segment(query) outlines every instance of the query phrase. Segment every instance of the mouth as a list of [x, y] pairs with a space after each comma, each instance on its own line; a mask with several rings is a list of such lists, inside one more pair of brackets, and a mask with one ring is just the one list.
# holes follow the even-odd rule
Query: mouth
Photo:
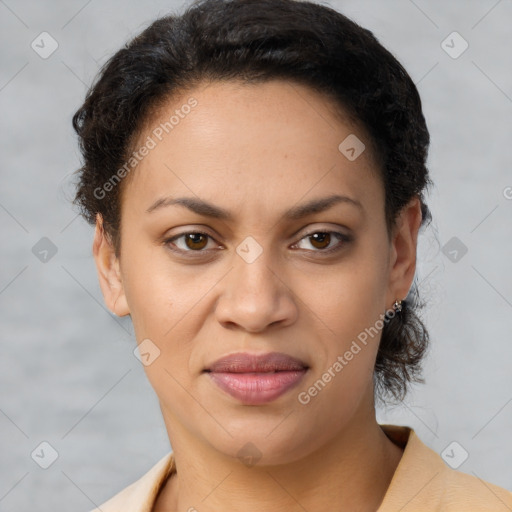
[[273, 401], [297, 385], [302, 380], [309, 369], [308, 365], [302, 361], [286, 354], [273, 352], [261, 355], [254, 355], [243, 353], [233, 354], [215, 361], [204, 371], [218, 387], [232, 397], [246, 405], [259, 405]]
[[300, 371], [308, 368], [307, 364], [299, 359], [283, 353], [272, 352], [270, 353], [256, 355], [245, 353], [235, 353], [219, 359], [207, 367], [204, 371], [215, 373], [249, 373], [253, 372], [264, 373], [283, 371]]

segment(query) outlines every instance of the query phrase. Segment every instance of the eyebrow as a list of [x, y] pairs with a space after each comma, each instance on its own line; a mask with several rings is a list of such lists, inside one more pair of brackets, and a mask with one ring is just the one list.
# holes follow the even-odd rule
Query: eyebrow
[[[227, 210], [197, 198], [183, 197], [176, 198], [168, 197], [157, 199], [146, 211], [148, 214], [156, 210], [173, 205], [179, 205], [185, 207], [199, 215], [229, 221], [233, 219], [233, 215]], [[301, 205], [295, 206], [284, 212], [283, 218], [290, 220], [298, 220], [313, 214], [325, 211], [337, 204], [347, 204], [352, 205], [364, 212], [362, 204], [357, 200], [347, 196], [337, 195], [333, 195], [323, 198], [315, 199]]]

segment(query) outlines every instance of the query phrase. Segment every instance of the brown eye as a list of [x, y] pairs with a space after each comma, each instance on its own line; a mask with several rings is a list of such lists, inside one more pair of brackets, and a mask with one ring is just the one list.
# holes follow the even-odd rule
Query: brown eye
[[185, 243], [188, 248], [197, 250], [198, 249], [202, 249], [206, 246], [207, 240], [207, 235], [200, 233], [189, 233], [185, 235]]
[[[297, 245], [301, 249], [305, 249], [311, 252], [317, 252], [323, 254], [334, 252], [343, 249], [344, 246], [351, 241], [351, 237], [342, 233], [334, 231], [315, 231], [304, 236]], [[306, 247], [300, 247], [300, 244], [305, 241], [314, 249], [310, 249]], [[338, 240], [338, 243], [332, 243]]]
[[207, 246], [209, 240], [213, 240], [212, 237], [205, 233], [199, 232], [186, 232], [165, 240], [165, 244], [170, 249], [177, 252], [206, 252], [202, 250]]
[[328, 247], [330, 243], [331, 239], [331, 237], [330, 233], [320, 232], [319, 233], [315, 233], [311, 235], [309, 235], [309, 237], [313, 246], [320, 249], [324, 249]]

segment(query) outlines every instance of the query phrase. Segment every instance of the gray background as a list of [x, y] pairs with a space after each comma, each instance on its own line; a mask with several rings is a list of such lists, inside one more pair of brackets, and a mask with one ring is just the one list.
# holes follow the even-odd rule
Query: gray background
[[[69, 1], [0, 0], [0, 36], [3, 49], [0, 68], [1, 148], [0, 224], [1, 231], [0, 308], [0, 511], [88, 511], [142, 475], [170, 449], [158, 402], [133, 351], [135, 344], [130, 320], [114, 318], [104, 307], [91, 254], [92, 230], [69, 206], [73, 191], [70, 176], [81, 162], [70, 120], [99, 68], [111, 54], [155, 18], [188, 3], [165, 1], [75, 0]], [[420, 236], [418, 277], [427, 306], [425, 317], [432, 335], [432, 349], [425, 365], [426, 385], [416, 385], [403, 405], [377, 412], [379, 421], [413, 426], [424, 442], [440, 453], [454, 440], [470, 454], [458, 469], [512, 490], [512, 424], [511, 319], [512, 295], [511, 258], [512, 176], [510, 165], [512, 96], [511, 47], [512, 2], [508, 0], [456, 1], [333, 1], [328, 3], [371, 30], [400, 59], [419, 88], [432, 138], [428, 165], [436, 185], [428, 196], [435, 223]], [[42, 59], [30, 46], [42, 31], [50, 33], [60, 46], [48, 59]], [[440, 43], [455, 30], [470, 44], [456, 60], [446, 53]], [[49, 469], [42, 469], [30, 456], [46, 440], [59, 454]], [[43, 237], [49, 238], [59, 251], [43, 263], [31, 249]], [[448, 41], [456, 52], [461, 41]]]

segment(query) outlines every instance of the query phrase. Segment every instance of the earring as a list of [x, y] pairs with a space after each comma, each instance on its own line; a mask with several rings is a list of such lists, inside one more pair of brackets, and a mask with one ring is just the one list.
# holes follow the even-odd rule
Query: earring
[[402, 300], [395, 300], [395, 301], [393, 305], [393, 309], [398, 313], [402, 311]]

